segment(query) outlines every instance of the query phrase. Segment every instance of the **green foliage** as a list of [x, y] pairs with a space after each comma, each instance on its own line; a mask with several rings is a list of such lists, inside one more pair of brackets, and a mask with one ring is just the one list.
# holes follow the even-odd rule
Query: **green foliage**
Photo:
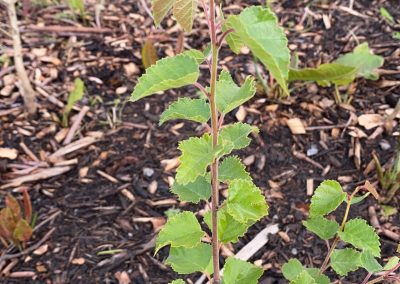
[[247, 77], [242, 87], [238, 87], [234, 82], [228, 71], [222, 71], [216, 86], [216, 103], [219, 111], [224, 114], [228, 113], [234, 109], [241, 105], [250, 99], [255, 95], [256, 91], [254, 78], [250, 76]]
[[392, 269], [398, 264], [400, 260], [399, 257], [395, 256], [393, 257], [391, 257], [383, 268], [384, 271], [387, 271]]
[[343, 190], [340, 184], [336, 181], [330, 180], [326, 180], [319, 185], [314, 194], [311, 200], [310, 212], [311, 216], [321, 215], [322, 216], [328, 214], [333, 211], [337, 209], [341, 203], [345, 200], [346, 194]]
[[74, 14], [77, 12], [78, 12], [81, 17], [84, 17], [85, 13], [85, 11], [84, 0], [67, 0], [67, 3]]
[[338, 231], [339, 227], [339, 225], [336, 221], [330, 220], [327, 219], [321, 216], [317, 215], [317, 216], [312, 217], [306, 221], [303, 221], [304, 226], [310, 231], [318, 235], [321, 239], [326, 240], [327, 240], [335, 236]]
[[390, 202], [396, 194], [400, 188], [400, 149], [395, 155], [395, 159], [393, 165], [386, 169], [382, 167], [382, 166], [377, 156], [373, 153], [373, 157], [376, 169], [379, 182], [382, 189], [381, 194], [385, 195], [384, 196], [381, 201], [384, 203]]
[[321, 274], [318, 269], [312, 268], [304, 268], [300, 261], [296, 259], [291, 259], [286, 263], [282, 266], [282, 272], [285, 278], [291, 282], [289, 283], [304, 283], [302, 282], [297, 282], [303, 279], [309, 279], [310, 282], [306, 282], [308, 283], [325, 284], [329, 284], [330, 282], [329, 278], [325, 275]]
[[258, 132], [258, 128], [250, 125], [238, 122], [238, 123], [233, 124], [226, 127], [221, 130], [219, 135], [220, 145], [223, 149], [221, 154], [226, 155], [232, 152], [230, 151], [241, 149], [247, 147], [251, 141], [249, 137], [248, 137], [250, 133], [254, 132]]
[[[234, 243], [238, 242], [239, 237], [241, 237], [246, 233], [248, 229], [254, 222], [250, 221], [246, 223], [242, 223], [235, 220], [227, 211], [226, 207], [222, 207], [218, 212], [218, 240], [225, 244], [230, 242]], [[209, 228], [212, 230], [211, 212], [207, 212], [204, 217], [204, 220]]]
[[67, 104], [64, 110], [63, 117], [63, 121], [62, 123], [64, 127], [68, 127], [68, 118], [71, 111], [75, 103], [79, 101], [83, 98], [85, 91], [85, 87], [84, 83], [80, 78], [76, 78], [74, 81], [74, 87], [70, 94], [69, 93]]
[[195, 137], [179, 142], [179, 149], [182, 153], [180, 160], [181, 163], [177, 170], [176, 180], [180, 184], [185, 185], [196, 180], [200, 176], [205, 176], [207, 167], [212, 163], [215, 157], [216, 153], [215, 149], [213, 148], [212, 141], [210, 135], [206, 134], [199, 138]]
[[328, 86], [332, 83], [338, 85], [347, 85], [352, 82], [355, 78], [357, 73], [357, 68], [350, 66], [341, 65], [336, 63], [330, 63], [326, 64], [323, 64], [316, 68], [290, 69], [289, 74], [289, 81], [313, 81], [317, 82], [320, 86]]
[[335, 63], [344, 65], [356, 68], [358, 77], [363, 77], [370, 80], [375, 80], [379, 79], [379, 75], [376, 70], [384, 65], [384, 61], [383, 57], [374, 54], [369, 48], [368, 43], [363, 43], [356, 47], [352, 53], [349, 53], [337, 59]]
[[223, 284], [257, 284], [257, 280], [261, 277], [263, 273], [263, 269], [244, 261], [231, 257], [229, 257], [226, 262], [224, 268]]
[[350, 248], [345, 248], [347, 249], [337, 249], [333, 251], [331, 258], [331, 265], [335, 272], [342, 276], [346, 276], [349, 272], [357, 270], [361, 265], [361, 253], [355, 250]]
[[198, 64], [202, 64], [207, 56], [208, 54], [206, 49], [204, 52], [199, 51], [195, 49], [191, 49], [184, 52], [180, 54], [183, 55], [189, 56], [195, 59]]
[[185, 284], [185, 280], [184, 282], [182, 279], [179, 279], [175, 280], [169, 283], [170, 284]]
[[380, 13], [383, 18], [390, 24], [394, 25], [395, 23], [395, 21], [393, 17], [386, 8], [382, 7], [380, 9]]
[[352, 244], [354, 247], [371, 252], [373, 256], [378, 257], [380, 256], [380, 244], [378, 236], [372, 227], [367, 224], [365, 220], [361, 219], [354, 219], [347, 222], [345, 226], [344, 231], [338, 233], [341, 239], [346, 242]]
[[219, 178], [221, 182], [223, 182], [227, 183], [231, 181], [239, 179], [246, 180], [251, 180], [251, 178], [249, 174], [245, 169], [245, 167], [237, 156], [231, 156], [226, 158], [221, 162], [221, 163], [219, 167]]
[[8, 246], [11, 243], [21, 249], [25, 247], [27, 241], [29, 241], [32, 236], [33, 232], [33, 228], [30, 224], [32, 217], [32, 207], [30, 198], [28, 193], [25, 189], [23, 192], [23, 198], [22, 209], [19, 202], [11, 195], [7, 195], [5, 199], [5, 205], [7, 206], [0, 211], [0, 239], [4, 246]]
[[226, 202], [227, 211], [235, 220], [241, 223], [246, 223], [250, 221], [256, 221], [268, 214], [268, 207], [265, 201], [265, 197], [262, 195], [260, 190], [251, 182], [244, 180], [234, 180], [229, 183], [227, 203]]
[[201, 123], [206, 123], [210, 118], [210, 107], [208, 103], [204, 100], [200, 99], [180, 98], [175, 102], [170, 105], [167, 110], [163, 112], [160, 118], [160, 126], [164, 123], [169, 120], [178, 119], [185, 119]]
[[211, 196], [211, 185], [209, 181], [207, 181], [205, 177], [199, 176], [194, 182], [183, 185], [179, 184], [175, 182], [170, 191], [178, 195], [180, 200], [188, 202], [197, 203], [201, 200], [208, 200]]
[[198, 0], [153, 0], [153, 14], [156, 25], [159, 25], [163, 19], [173, 7], [173, 13], [175, 17], [178, 22], [186, 31], [191, 32], [195, 13], [198, 5]]
[[180, 274], [188, 274], [196, 272], [209, 272], [210, 266], [212, 267], [212, 248], [210, 244], [201, 243], [197, 246], [192, 248], [178, 247], [176, 248], [172, 247], [170, 251], [168, 258], [165, 263], [171, 265], [174, 271]]
[[[225, 30], [233, 27], [234, 33], [227, 39], [230, 46], [233, 51], [238, 52], [243, 44], [247, 45], [254, 55], [267, 67], [271, 74], [276, 80], [286, 94], [289, 94], [286, 82], [289, 72], [290, 56], [290, 52], [287, 46], [288, 41], [282, 28], [279, 26], [277, 16], [269, 9], [258, 6], [255, 6], [244, 9], [239, 15], [232, 15], [227, 18]], [[240, 40], [232, 45], [236, 39]]]
[[156, 245], [155, 253], [164, 246], [169, 245], [176, 248], [178, 247], [191, 248], [198, 246], [204, 234], [194, 214], [190, 212], [186, 211], [185, 212], [179, 213], [170, 218], [167, 222], [165, 226], [160, 232], [157, 238]]
[[165, 91], [170, 89], [177, 88], [196, 83], [200, 73], [198, 64], [194, 58], [187, 55], [176, 55], [178, 56], [164, 58], [160, 60], [154, 65], [146, 69], [146, 73], [140, 77], [137, 85], [136, 85], [131, 97], [131, 101], [135, 102], [142, 98], [152, 95], [159, 92]]
[[382, 271], [383, 267], [377, 261], [373, 255], [370, 251], [363, 251], [361, 255], [361, 266], [371, 273], [376, 273]]
[[297, 284], [315, 284], [316, 282], [312, 276], [305, 270], [304, 270], [290, 283]]

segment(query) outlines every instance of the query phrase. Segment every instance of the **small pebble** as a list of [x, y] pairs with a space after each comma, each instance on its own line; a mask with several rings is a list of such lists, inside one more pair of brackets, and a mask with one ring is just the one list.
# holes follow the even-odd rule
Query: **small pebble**
[[318, 154], [318, 149], [316, 145], [314, 144], [312, 144], [310, 148], [307, 151], [307, 156], [313, 156], [317, 154]]
[[391, 147], [391, 146], [388, 141], [384, 140], [381, 140], [379, 143], [379, 144], [383, 151], [384, 149], [385, 151], [390, 149]]
[[154, 170], [151, 168], [143, 168], [143, 174], [144, 176], [150, 178], [148, 177], [152, 177], [154, 173]]
[[291, 252], [293, 256], [294, 255], [297, 255], [298, 254], [298, 250], [296, 248], [292, 248]]

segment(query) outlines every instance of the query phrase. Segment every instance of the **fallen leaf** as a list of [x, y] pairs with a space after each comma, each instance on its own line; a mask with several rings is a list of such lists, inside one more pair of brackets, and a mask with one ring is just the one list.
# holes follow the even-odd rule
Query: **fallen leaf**
[[380, 197], [377, 191], [373, 185], [368, 181], [366, 181], [364, 185], [367, 190], [378, 200], [380, 199]]

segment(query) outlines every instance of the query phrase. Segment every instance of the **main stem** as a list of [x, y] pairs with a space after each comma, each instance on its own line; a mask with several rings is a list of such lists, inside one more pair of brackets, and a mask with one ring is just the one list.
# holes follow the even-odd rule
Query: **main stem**
[[[215, 20], [216, 17], [215, 4], [214, 0], [210, 0], [210, 10], [209, 10], [211, 42], [212, 50], [211, 75], [210, 84], [210, 94], [209, 98], [211, 110], [211, 127], [213, 148], [217, 147], [218, 141], [219, 124], [218, 121], [218, 113], [215, 100], [217, 76], [218, 58], [219, 49], [217, 40]], [[213, 284], [221, 284], [221, 279], [219, 261], [219, 249], [217, 220], [219, 201], [219, 192], [218, 169], [218, 159], [215, 159], [211, 165], [212, 187], [212, 244], [213, 266], [214, 271]]]

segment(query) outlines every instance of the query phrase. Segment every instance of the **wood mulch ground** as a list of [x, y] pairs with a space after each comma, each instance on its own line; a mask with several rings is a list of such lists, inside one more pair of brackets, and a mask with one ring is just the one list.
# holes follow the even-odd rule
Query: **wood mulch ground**
[[[171, 18], [163, 23], [164, 29], [156, 29], [141, 1], [116, 1], [105, 5], [99, 14], [95, 12], [95, 1], [87, 1], [87, 19], [74, 21], [66, 5], [32, 6], [27, 15], [20, 15], [25, 62], [39, 99], [40, 109], [38, 117], [29, 121], [24, 118], [21, 98], [18, 92], [13, 66], [5, 61], [0, 64], [0, 148], [13, 148], [19, 153], [14, 160], [0, 159], [0, 179], [1, 201], [7, 192], [17, 192], [24, 187], [29, 190], [38, 219], [34, 236], [23, 253], [2, 246], [0, 260], [0, 283], [130, 283], [166, 283], [180, 276], [163, 264], [169, 250], [165, 248], [157, 255], [153, 254], [155, 236], [166, 221], [166, 215], [176, 210], [205, 210], [205, 204], [195, 206], [180, 202], [168, 191], [173, 179], [179, 153], [176, 149], [178, 141], [205, 131], [202, 126], [180, 121], [158, 126], [159, 115], [169, 103], [184, 95], [195, 95], [195, 88], [190, 87], [147, 98], [137, 103], [125, 103], [142, 71], [141, 48], [145, 41], [152, 40], [160, 57], [172, 55], [182, 48], [204, 48], [208, 41], [204, 19], [197, 19], [193, 36], [185, 36]], [[254, 139], [250, 147], [237, 153], [244, 161], [259, 187], [263, 189], [270, 206], [270, 215], [252, 227], [237, 244], [223, 248], [223, 256], [235, 254], [265, 228], [276, 224], [280, 230], [268, 236], [268, 242], [249, 259], [266, 269], [260, 283], [287, 283], [282, 278], [281, 267], [289, 258], [296, 257], [309, 267], [320, 265], [327, 251], [326, 244], [304, 229], [300, 221], [305, 220], [312, 190], [324, 179], [338, 179], [347, 191], [368, 180], [377, 184], [376, 172], [373, 168], [372, 154], [376, 153], [384, 165], [394, 158], [399, 140], [398, 118], [391, 131], [382, 125], [364, 124], [361, 115], [374, 114], [384, 120], [400, 99], [400, 41], [392, 38], [392, 33], [400, 30], [400, 24], [390, 25], [380, 16], [379, 7], [386, 7], [395, 18], [400, 19], [399, 1], [356, 0], [353, 9], [348, 9], [349, 1], [287, 1], [272, 4], [288, 34], [290, 49], [298, 54], [302, 68], [328, 62], [351, 50], [360, 42], [368, 42], [375, 53], [386, 57], [379, 81], [358, 80], [350, 87], [353, 98], [351, 105], [336, 105], [333, 98], [333, 89], [307, 84], [292, 85], [292, 96], [282, 99], [264, 91], [261, 84], [256, 98], [227, 117], [227, 122], [242, 121], [258, 126], [261, 131]], [[382, 208], [375, 200], [369, 198], [352, 210], [351, 217], [378, 218], [383, 258], [394, 255], [400, 239], [400, 215], [384, 216]], [[71, 123], [81, 114], [83, 118], [72, 141], [66, 141], [70, 128], [63, 128], [59, 122], [75, 77], [80, 77], [86, 84], [86, 96], [73, 109]], [[222, 64], [230, 69], [238, 82], [256, 70], [252, 57], [245, 54], [235, 58], [224, 46]], [[245, 6], [261, 2], [226, 0], [225, 13], [237, 12]], [[307, 134], [294, 135], [287, 125], [294, 119], [300, 119]], [[339, 283], [360, 283], [367, 272], [359, 271]], [[7, 48], [0, 53], [12, 55], [11, 40], [1, 35], [0, 44]], [[400, 200], [398, 194], [389, 205], [398, 209]], [[193, 284], [201, 275], [196, 274], [184, 278]], [[268, 82], [268, 74], [259, 66], [261, 76]], [[0, 11], [1, 23], [6, 17], [4, 11]], [[338, 277], [331, 273], [332, 280]]]

